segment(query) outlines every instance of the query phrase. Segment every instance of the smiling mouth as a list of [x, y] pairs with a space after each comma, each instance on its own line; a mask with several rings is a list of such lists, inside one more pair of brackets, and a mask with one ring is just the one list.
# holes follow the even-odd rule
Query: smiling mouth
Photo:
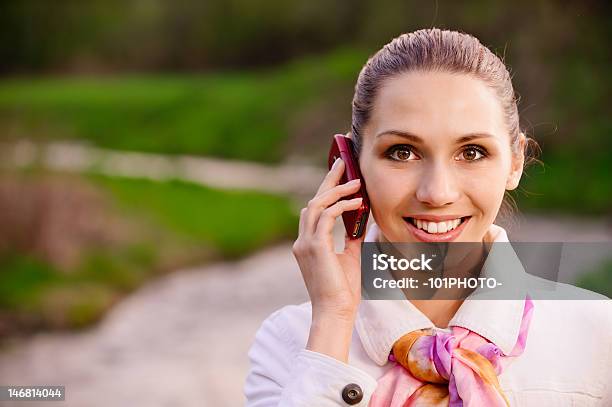
[[432, 234], [443, 234], [455, 229], [468, 220], [469, 220], [470, 216], [466, 216], [459, 218], [440, 222], [436, 222], [412, 218], [413, 217], [404, 217], [403, 219], [407, 222], [411, 223], [415, 227], [427, 233]]

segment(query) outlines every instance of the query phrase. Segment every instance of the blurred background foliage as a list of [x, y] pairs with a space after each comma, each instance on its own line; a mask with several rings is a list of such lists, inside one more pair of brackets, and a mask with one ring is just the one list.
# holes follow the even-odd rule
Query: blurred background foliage
[[[528, 171], [515, 197], [521, 210], [600, 216], [610, 216], [610, 136], [612, 125], [610, 106], [610, 1], [462, 1], [340, 0], [336, 1], [238, 0], [177, 1], [163, 0], [20, 0], [0, 3], [0, 142], [65, 140], [84, 141], [108, 149], [206, 156], [274, 164], [292, 160], [324, 166], [330, 134], [349, 130], [352, 92], [358, 72], [369, 56], [400, 33], [433, 26], [468, 32], [505, 59], [519, 95], [522, 128], [541, 145], [543, 164]], [[226, 191], [178, 181], [165, 182], [88, 174], [65, 174], [36, 169], [21, 171], [3, 168], [0, 176], [0, 333], [39, 328], [83, 326], [99, 317], [113, 302], [154, 274], [197, 262], [239, 257], [272, 242], [295, 236], [298, 216], [290, 198], [251, 191]]]

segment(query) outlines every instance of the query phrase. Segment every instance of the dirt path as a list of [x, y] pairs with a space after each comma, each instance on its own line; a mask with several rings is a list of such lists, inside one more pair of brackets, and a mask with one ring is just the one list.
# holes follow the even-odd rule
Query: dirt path
[[[248, 364], [246, 354], [254, 334], [262, 320], [274, 310], [286, 304], [306, 302], [307, 297], [299, 272], [291, 253], [291, 246], [287, 244], [268, 249], [242, 262], [209, 266], [205, 268], [179, 271], [147, 285], [116, 306], [96, 328], [80, 334], [41, 334], [0, 355], [0, 375], [2, 384], [20, 385], [33, 384], [54, 384], [66, 386], [67, 401], [53, 406], [103, 407], [164, 406], [213, 406], [218, 407], [243, 405], [242, 387]], [[24, 407], [29, 404], [20, 402], [13, 405]]]
[[114, 176], [139, 177], [157, 180], [179, 179], [206, 186], [228, 189], [253, 189], [273, 193], [286, 193], [301, 199], [314, 193], [325, 173], [321, 168], [304, 163], [285, 163], [278, 165], [267, 165], [258, 163], [198, 156], [157, 154], [103, 149], [79, 142], [60, 142], [36, 143], [26, 140], [13, 143], [0, 143], [0, 167], [15, 168], [27, 168], [33, 165], [38, 165], [48, 170], [78, 173], [91, 172]]

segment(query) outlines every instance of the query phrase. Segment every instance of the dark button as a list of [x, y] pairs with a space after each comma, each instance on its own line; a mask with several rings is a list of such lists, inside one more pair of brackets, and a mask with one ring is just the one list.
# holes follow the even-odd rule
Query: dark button
[[345, 386], [342, 391], [342, 398], [347, 404], [352, 405], [359, 403], [363, 398], [363, 392], [360, 386], [354, 383], [352, 383]]

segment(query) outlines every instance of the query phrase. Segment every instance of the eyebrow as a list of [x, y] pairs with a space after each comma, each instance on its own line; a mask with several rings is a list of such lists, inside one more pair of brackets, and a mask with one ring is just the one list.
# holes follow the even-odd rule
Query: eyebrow
[[[404, 131], [396, 130], [386, 130], [377, 134], [376, 138], [386, 135], [394, 135], [406, 138], [416, 143], [424, 143], [424, 139], [412, 133]], [[486, 138], [494, 138], [494, 136], [488, 133], [484, 132], [473, 132], [464, 135], [458, 138], [455, 142], [458, 144], [470, 141], [475, 139]]]

